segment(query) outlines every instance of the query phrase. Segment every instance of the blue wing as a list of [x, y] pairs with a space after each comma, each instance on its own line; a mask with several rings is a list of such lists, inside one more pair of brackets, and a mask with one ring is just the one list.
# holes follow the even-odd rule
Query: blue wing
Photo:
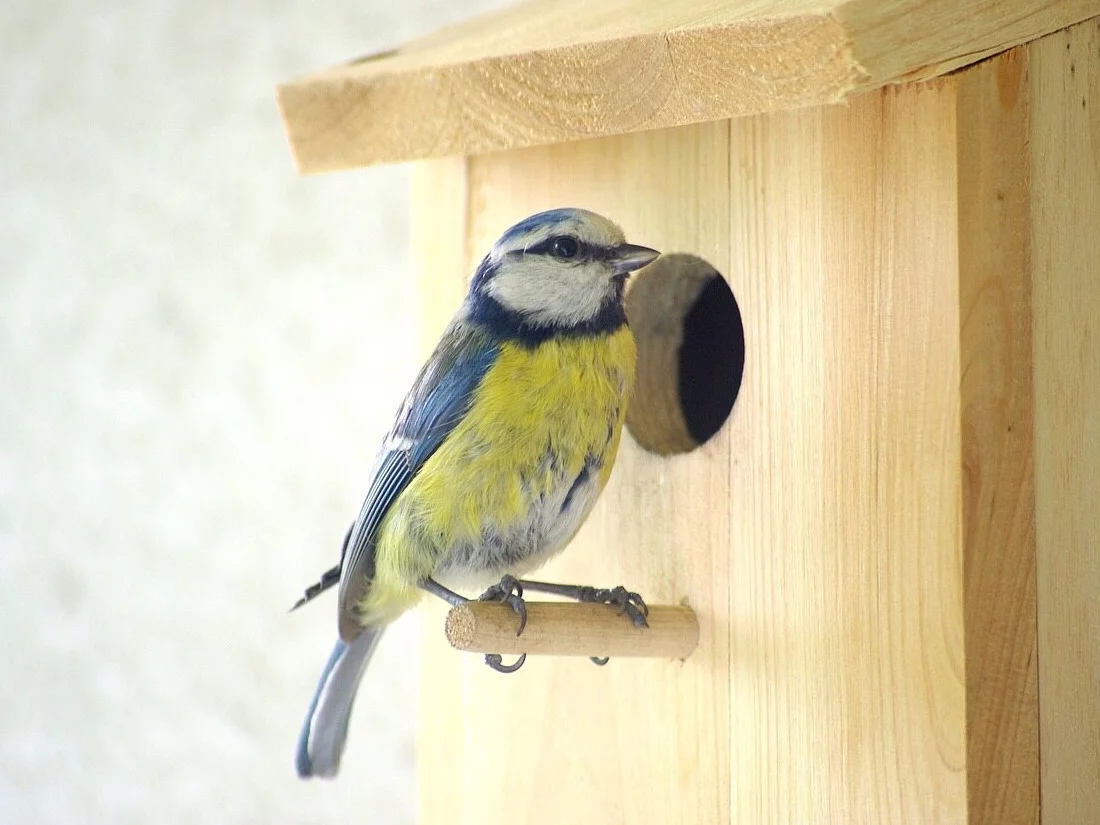
[[392, 504], [467, 412], [475, 390], [497, 357], [498, 347], [481, 329], [458, 318], [451, 325], [421, 371], [398, 413], [395, 423], [377, 459], [364, 503], [347, 539], [342, 559], [339, 594], [340, 634], [348, 643], [359, 632], [355, 612], [374, 573], [374, 549], [380, 524]]

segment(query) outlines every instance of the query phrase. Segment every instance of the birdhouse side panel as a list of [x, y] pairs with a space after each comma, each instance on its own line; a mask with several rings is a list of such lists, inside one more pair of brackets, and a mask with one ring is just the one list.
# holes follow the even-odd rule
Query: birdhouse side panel
[[1100, 18], [1093, 19], [1029, 45], [1031, 57], [1031, 106], [1032, 241], [1034, 252], [1035, 453], [1042, 821], [1051, 825], [1095, 821], [1100, 807], [1100, 535], [1100, 425], [1096, 422], [1100, 401], [1100, 41]]

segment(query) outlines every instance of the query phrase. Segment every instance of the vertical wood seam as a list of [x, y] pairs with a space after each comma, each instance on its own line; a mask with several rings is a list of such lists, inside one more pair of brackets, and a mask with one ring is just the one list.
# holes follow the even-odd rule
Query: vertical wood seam
[[960, 320], [960, 454], [964, 483], [960, 497], [963, 519], [968, 807], [971, 825], [1034, 825], [1039, 813], [1038, 717], [1035, 576], [1032, 306], [1030, 223], [1030, 171], [1026, 145], [1029, 126], [1029, 75], [1026, 49], [1015, 49], [957, 75]]

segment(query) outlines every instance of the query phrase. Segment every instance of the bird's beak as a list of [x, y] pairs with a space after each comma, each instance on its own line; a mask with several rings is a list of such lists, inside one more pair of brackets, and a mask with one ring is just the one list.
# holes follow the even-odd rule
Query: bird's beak
[[641, 268], [652, 262], [661, 254], [657, 251], [643, 246], [628, 244], [622, 244], [615, 248], [609, 260], [616, 276], [624, 276]]

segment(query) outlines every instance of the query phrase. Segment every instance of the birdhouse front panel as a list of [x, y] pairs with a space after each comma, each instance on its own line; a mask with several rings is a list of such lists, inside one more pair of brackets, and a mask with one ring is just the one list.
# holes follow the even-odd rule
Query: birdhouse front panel
[[[958, 281], [954, 94], [940, 82], [876, 92], [844, 105], [481, 156], [452, 164], [451, 198], [419, 203], [419, 221], [463, 238], [425, 274], [425, 289], [457, 297], [481, 250], [518, 217], [554, 206], [578, 206], [616, 217], [631, 240], [703, 258], [726, 277], [743, 314], [746, 358], [742, 392], [724, 428], [695, 451], [668, 457], [650, 453], [626, 437], [615, 473], [595, 514], [568, 550], [540, 575], [547, 580], [628, 586], [656, 604], [686, 600], [700, 617], [700, 647], [684, 662], [617, 659], [600, 669], [581, 659], [534, 658], [512, 677], [502, 677], [444, 647], [432, 621], [426, 648], [425, 691], [424, 820], [478, 823], [495, 805], [522, 822], [601, 821], [961, 822], [966, 820], [965, 670], [960, 526]], [[443, 175], [434, 163], [423, 170], [422, 198]]]

